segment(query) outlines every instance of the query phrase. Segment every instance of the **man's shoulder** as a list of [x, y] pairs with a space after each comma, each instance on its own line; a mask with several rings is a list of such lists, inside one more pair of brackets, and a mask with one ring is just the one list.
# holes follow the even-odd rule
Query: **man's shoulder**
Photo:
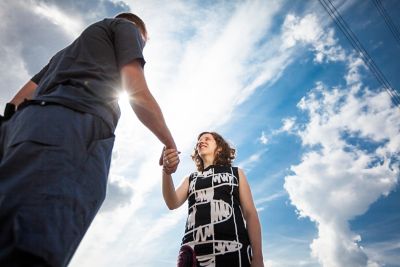
[[107, 26], [111, 25], [116, 22], [116, 19], [112, 18], [104, 18], [104, 19], [97, 21], [89, 25], [87, 28], [91, 28], [90, 27], [103, 25], [104, 26], [109, 25]]
[[82, 33], [83, 36], [91, 35], [95, 34], [96, 35], [102, 33], [106, 33], [111, 34], [116, 31], [120, 31], [120, 28], [122, 28], [118, 26], [122, 24], [129, 23], [125, 20], [124, 20], [117, 18], [105, 18], [103, 19], [93, 23], [86, 27], [86, 28]]
[[97, 29], [95, 28], [107, 29], [113, 31], [137, 31], [136, 26], [128, 20], [120, 18], [105, 18], [92, 24], [87, 27], [86, 30]]
[[132, 25], [134, 24], [125, 19], [121, 18], [105, 18], [93, 24], [100, 24], [113, 25], [122, 24]]

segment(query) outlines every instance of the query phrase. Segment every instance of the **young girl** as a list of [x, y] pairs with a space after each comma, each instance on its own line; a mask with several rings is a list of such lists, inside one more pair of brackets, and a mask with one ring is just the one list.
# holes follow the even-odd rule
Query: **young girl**
[[221, 267], [264, 267], [263, 261], [261, 239], [261, 227], [246, 177], [243, 171], [236, 167], [232, 167], [231, 163], [235, 157], [235, 150], [218, 134], [214, 132], [204, 132], [199, 135], [198, 140], [193, 152], [192, 157], [197, 167], [197, 171], [184, 178], [181, 184], [175, 189], [171, 175], [179, 162], [178, 152], [173, 149], [166, 149], [163, 154], [163, 172], [162, 187], [164, 200], [170, 210], [180, 207], [188, 198], [188, 215], [185, 230], [185, 234], [182, 240], [182, 246], [190, 246], [195, 252], [198, 266]]

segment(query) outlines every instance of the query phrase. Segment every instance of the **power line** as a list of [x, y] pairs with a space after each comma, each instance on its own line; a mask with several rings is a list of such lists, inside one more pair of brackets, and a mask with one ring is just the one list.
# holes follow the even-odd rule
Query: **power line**
[[365, 63], [373, 74], [386, 90], [390, 96], [393, 102], [400, 107], [400, 97], [396, 90], [392, 88], [389, 82], [380, 70], [372, 58], [368, 53], [349, 26], [347, 24], [336, 8], [330, 0], [319, 0], [324, 7], [332, 18], [342, 31], [350, 42], [353, 47], [359, 54]]
[[379, 12], [383, 18], [387, 26], [397, 42], [400, 46], [400, 32], [398, 28], [393, 21], [382, 4], [383, 3], [379, 0], [372, 0], [376, 7]]
[[318, 0], [345, 36], [367, 66], [374, 75], [378, 81], [384, 87], [394, 103], [396, 105], [400, 108], [400, 96], [397, 91], [393, 89], [389, 82], [380, 70], [374, 61], [368, 53], [364, 48], [354, 33], [349, 27], [339, 12], [330, 0]]
[[336, 8], [330, 0], [320, 0], [321, 3], [332, 18], [338, 26], [341, 29], [345, 36], [350, 42], [354, 49], [358, 52], [360, 56], [373, 74], [386, 90], [392, 99], [394, 103], [400, 107], [400, 97], [396, 91], [392, 88], [389, 82], [380, 70], [366, 50], [364, 48], [354, 33], [347, 24]]

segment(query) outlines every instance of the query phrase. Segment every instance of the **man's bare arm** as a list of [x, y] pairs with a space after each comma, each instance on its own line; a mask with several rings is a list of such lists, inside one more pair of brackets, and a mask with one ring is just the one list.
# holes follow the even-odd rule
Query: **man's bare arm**
[[168, 148], [176, 148], [176, 146], [172, 136], [166, 124], [161, 110], [158, 104], [149, 90], [146, 82], [142, 66], [138, 60], [135, 60], [121, 68], [121, 73], [123, 86], [127, 91], [130, 98], [130, 103], [133, 110], [139, 119], [150, 131], [154, 133], [159, 140]]
[[37, 87], [37, 85], [36, 83], [32, 81], [28, 81], [17, 93], [14, 97], [10, 102], [16, 106], [17, 106], [21, 103], [26, 99], [31, 99]]

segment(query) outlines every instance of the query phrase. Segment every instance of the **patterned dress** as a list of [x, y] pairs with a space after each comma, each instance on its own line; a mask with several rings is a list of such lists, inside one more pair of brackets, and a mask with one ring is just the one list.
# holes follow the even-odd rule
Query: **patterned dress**
[[200, 267], [243, 267], [250, 266], [251, 258], [251, 249], [248, 235], [240, 204], [239, 193], [239, 176], [237, 167], [221, 166], [212, 165], [208, 167], [202, 172], [195, 172], [191, 174], [189, 178], [188, 215], [184, 236], [182, 240], [182, 245], [189, 245], [195, 250]]

